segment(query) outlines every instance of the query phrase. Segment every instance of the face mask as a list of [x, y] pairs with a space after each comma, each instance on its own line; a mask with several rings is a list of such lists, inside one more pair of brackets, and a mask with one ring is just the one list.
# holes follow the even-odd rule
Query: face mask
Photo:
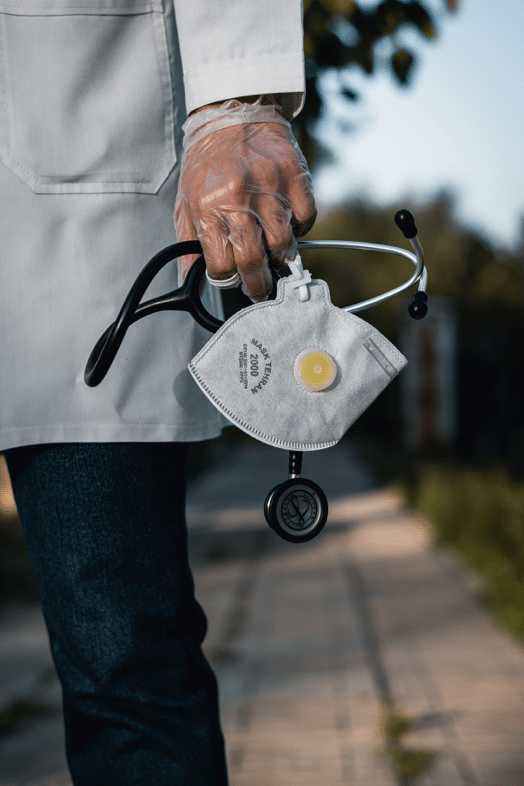
[[331, 304], [328, 285], [323, 280], [312, 280], [298, 258], [289, 264], [293, 275], [278, 280], [276, 299], [255, 305], [239, 312], [227, 321], [189, 364], [190, 371], [202, 391], [233, 424], [260, 441], [286, 450], [305, 451], [327, 448], [337, 443], [348, 429], [407, 363], [406, 358], [378, 331], [363, 320]]

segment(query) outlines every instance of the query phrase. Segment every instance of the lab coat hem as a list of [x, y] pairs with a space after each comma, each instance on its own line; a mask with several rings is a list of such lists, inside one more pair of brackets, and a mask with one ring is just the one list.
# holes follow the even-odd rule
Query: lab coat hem
[[90, 442], [199, 442], [219, 437], [227, 422], [223, 419], [215, 419], [203, 423], [186, 425], [176, 424], [75, 424], [17, 427], [10, 428], [0, 431], [0, 452], [13, 448], [31, 445], [44, 444]]

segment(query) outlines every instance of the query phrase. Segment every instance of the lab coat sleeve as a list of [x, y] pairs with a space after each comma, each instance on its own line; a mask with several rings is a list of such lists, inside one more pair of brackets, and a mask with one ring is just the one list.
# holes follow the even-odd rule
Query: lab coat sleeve
[[174, 0], [174, 4], [183, 69], [187, 112], [206, 104], [240, 96], [269, 93], [295, 93], [293, 117], [297, 115], [303, 106], [305, 87], [303, 43], [303, 17], [302, 0]]

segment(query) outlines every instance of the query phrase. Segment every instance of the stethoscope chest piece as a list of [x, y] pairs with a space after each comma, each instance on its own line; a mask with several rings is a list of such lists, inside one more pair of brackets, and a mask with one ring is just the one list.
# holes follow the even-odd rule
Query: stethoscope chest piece
[[325, 525], [328, 517], [328, 505], [326, 495], [318, 484], [308, 479], [299, 477], [288, 479], [271, 490], [265, 499], [264, 512], [267, 523], [279, 536], [288, 541], [297, 543], [309, 541], [318, 535]]

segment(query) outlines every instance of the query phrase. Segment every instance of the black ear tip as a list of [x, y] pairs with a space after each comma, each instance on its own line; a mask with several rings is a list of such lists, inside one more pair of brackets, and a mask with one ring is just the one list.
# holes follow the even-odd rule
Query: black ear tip
[[400, 209], [395, 215], [395, 222], [406, 238], [411, 239], [417, 235], [417, 230], [412, 213], [406, 209]]
[[425, 317], [427, 313], [427, 305], [423, 303], [419, 303], [415, 302], [410, 304], [408, 308], [409, 313], [412, 318], [419, 320]]
[[415, 292], [412, 301], [408, 308], [408, 311], [411, 317], [418, 320], [426, 316], [428, 309], [427, 300], [428, 302], [428, 296], [423, 290]]

